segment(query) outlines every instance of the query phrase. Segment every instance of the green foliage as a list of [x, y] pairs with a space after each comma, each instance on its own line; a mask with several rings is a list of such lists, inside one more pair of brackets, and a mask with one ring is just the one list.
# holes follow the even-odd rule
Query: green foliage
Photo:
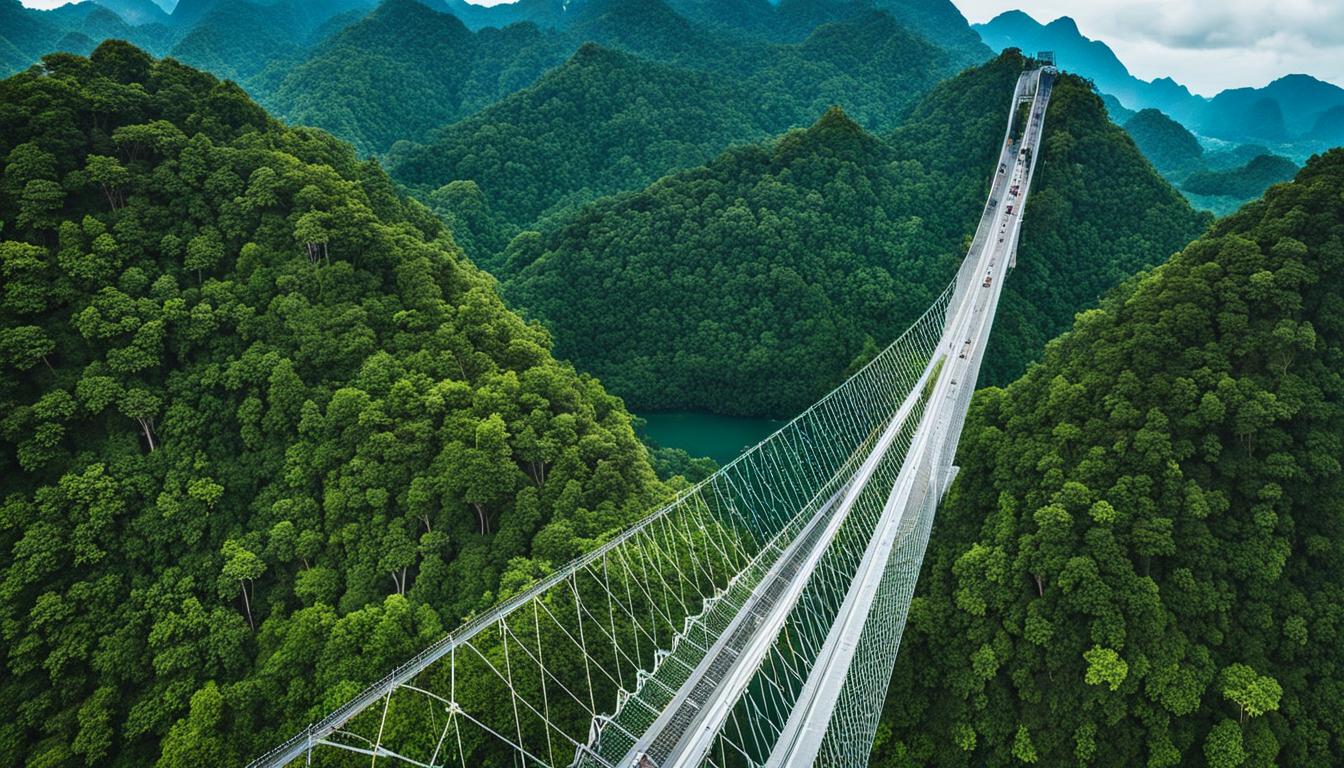
[[1204, 150], [1195, 136], [1182, 125], [1156, 109], [1149, 108], [1142, 110], [1124, 122], [1124, 127], [1144, 154], [1165, 177], [1172, 178], [1181, 178], [1193, 171], [1203, 167]]
[[[962, 469], [939, 514], [896, 670], [885, 719], [892, 735], [873, 764], [903, 766], [907, 753], [926, 766], [1012, 766], [1028, 732], [1041, 765], [1333, 765], [1344, 746], [1342, 667], [1344, 478], [1339, 457], [1344, 433], [1344, 311], [1335, 282], [1344, 265], [1344, 150], [1311, 160], [1295, 180], [1220, 222], [1164, 265], [1130, 280], [1046, 348], [1044, 360], [1007, 388], [983, 390], [972, 406], [957, 460]], [[966, 659], [990, 646], [999, 665], [988, 679]], [[977, 735], [973, 754], [964, 753], [966, 725]]]
[[1253, 718], [1278, 709], [1283, 690], [1274, 678], [1259, 674], [1250, 666], [1243, 664], [1233, 664], [1222, 671], [1222, 693], [1224, 698], [1237, 704], [1243, 723], [1247, 717]]
[[1030, 734], [1025, 726], [1019, 724], [1012, 747], [1012, 755], [1017, 761], [1027, 764], [1034, 764], [1038, 762], [1038, 755]]
[[[904, 330], [954, 274], [981, 206], [998, 148], [1007, 98], [1024, 63], [1020, 56], [1008, 54], [938, 87], [885, 142], [867, 133], [836, 109], [808, 129], [791, 132], [775, 143], [734, 149], [702, 167], [661, 180], [640, 192], [607, 198], [513, 240], [496, 262], [506, 278], [506, 293], [549, 325], [561, 354], [593, 372], [636, 408], [701, 410], [753, 414], [792, 414], [835, 384], [850, 365]], [[1046, 339], [1061, 330], [1078, 309], [1142, 265], [1159, 262], [1205, 224], [1143, 161], [1083, 82], [1066, 78], [1059, 84], [1049, 118], [1039, 184], [1029, 205], [1019, 273], [1008, 283], [987, 372], [992, 381], [1020, 373]], [[1132, 190], [1132, 197], [1107, 193], [1111, 177]]]
[[387, 0], [371, 13], [323, 41], [301, 62], [283, 71], [274, 84], [258, 83], [268, 106], [288, 120], [321, 127], [353, 143], [361, 153], [384, 152], [400, 139], [419, 140], [431, 129], [450, 123], [528, 85], [548, 68], [561, 62], [570, 45], [567, 39], [529, 24], [473, 33], [451, 15], [438, 12], [415, 0]]
[[540, 569], [537, 552], [580, 551], [665, 498], [622, 405], [593, 380], [552, 359], [547, 334], [505, 309], [490, 278], [468, 262], [430, 212], [398, 195], [381, 170], [323, 132], [281, 127], [231, 84], [119, 43], [106, 43], [89, 60], [64, 54], [0, 83], [0, 271], [0, 626], [5, 650], [0, 686], [0, 754], [36, 765], [236, 765], [283, 739], [342, 694], [358, 690], [491, 601], [499, 585], [525, 585]]
[[1095, 646], [1083, 654], [1087, 667], [1085, 682], [1090, 685], [1105, 685], [1112, 691], [1118, 690], [1125, 680], [1128, 674], [1128, 665], [1113, 649]]
[[1245, 200], [1259, 195], [1271, 185], [1291, 180], [1298, 169], [1296, 164], [1284, 157], [1266, 154], [1255, 157], [1241, 167], [1227, 170], [1204, 171], [1191, 174], [1182, 186], [1190, 192], [1200, 195], [1229, 197]]
[[1244, 763], [1246, 756], [1243, 744], [1241, 727], [1235, 721], [1224, 720], [1213, 727], [1206, 738], [1203, 750], [1207, 767], [1212, 768], [1236, 768]]
[[[424, 144], [400, 144], [389, 156], [391, 175], [429, 199], [437, 210], [449, 216], [462, 216], [450, 200], [435, 201], [434, 191], [448, 184], [470, 181], [482, 192], [482, 205], [507, 228], [494, 250], [472, 252], [474, 258], [492, 268], [502, 265], [503, 246], [517, 229], [565, 213], [600, 196], [644, 186], [670, 172], [703, 164], [731, 145], [759, 140], [814, 121], [828, 106], [838, 105], [870, 129], [890, 129], [914, 99], [952, 71], [943, 52], [907, 31], [885, 14], [873, 13], [853, 20], [819, 27], [801, 44], [720, 44], [714, 57], [677, 54], [660, 64], [589, 43], [532, 86], [464, 120], [438, 130]], [[471, 226], [478, 238], [483, 228]]]
[[[776, 144], [735, 149], [708, 166], [673, 177], [636, 194], [600, 202], [555, 231], [531, 242], [520, 237], [509, 249], [508, 263], [523, 268], [507, 285], [508, 292], [551, 325], [562, 353], [605, 379], [637, 408], [696, 409], [735, 413], [789, 413], [818, 394], [862, 351], [867, 327], [893, 335], [935, 296], [936, 274], [951, 274], [950, 259], [939, 260], [935, 243], [907, 216], [883, 215], [883, 204], [897, 200], [902, 168], [919, 174], [915, 165], [901, 166], [891, 149], [864, 132], [837, 109], [809, 129], [790, 133]], [[898, 283], [891, 272], [914, 271], [925, 280]], [[908, 299], [893, 302], [897, 289]]]

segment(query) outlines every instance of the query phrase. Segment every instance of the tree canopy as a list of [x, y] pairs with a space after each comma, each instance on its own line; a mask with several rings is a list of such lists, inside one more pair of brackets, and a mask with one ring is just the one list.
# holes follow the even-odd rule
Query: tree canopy
[[[813, 126], [765, 144], [735, 148], [702, 167], [662, 179], [642, 191], [606, 198], [513, 239], [493, 265], [505, 278], [506, 294], [553, 329], [560, 354], [592, 372], [636, 407], [782, 415], [796, 412], [839, 381], [845, 371], [899, 334], [940, 293], [957, 269], [983, 201], [999, 145], [1006, 102], [1025, 61], [1015, 51], [940, 85], [885, 139], [868, 134], [842, 111], [832, 110]], [[1080, 80], [1064, 78], [1052, 103], [1038, 184], [1028, 207], [1019, 278], [1009, 283], [986, 376], [1003, 381], [1021, 372], [1045, 340], [1065, 327], [1075, 312], [1141, 266], [1159, 263], [1207, 224], [1146, 163], [1122, 131], [1108, 122], [1097, 96]], [[1133, 196], [1109, 195], [1103, 178], [1125, 186]]]
[[552, 358], [547, 333], [504, 308], [492, 280], [464, 258], [446, 230], [424, 207], [399, 195], [379, 168], [321, 131], [281, 127], [232, 84], [112, 41], [85, 58], [64, 54], [0, 83], [0, 367], [0, 633], [0, 763], [37, 765], [229, 765], [266, 750], [337, 699], [377, 678], [472, 612], [490, 605], [501, 581], [519, 586], [641, 514], [665, 495], [622, 405], [591, 378]]
[[1046, 348], [1044, 359], [1011, 385], [978, 393], [960, 445], [960, 473], [938, 515], [892, 684], [875, 766], [1008, 766], [1023, 762], [1096, 766], [1331, 766], [1344, 749], [1344, 660], [1338, 652], [1344, 642], [1344, 480], [1340, 460], [1344, 420], [1344, 312], [1334, 280], [1344, 266], [1344, 150], [1311, 160], [1295, 179], [1220, 222], [1164, 265], [1128, 281]]

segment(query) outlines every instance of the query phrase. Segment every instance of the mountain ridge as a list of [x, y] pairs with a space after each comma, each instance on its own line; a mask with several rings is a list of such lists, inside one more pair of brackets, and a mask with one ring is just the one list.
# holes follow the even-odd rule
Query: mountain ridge
[[1043, 25], [1024, 11], [1007, 11], [982, 24], [972, 26], [989, 45], [997, 50], [1016, 45], [1026, 51], [1054, 50], [1062, 67], [1093, 79], [1100, 90], [1118, 98], [1128, 109], [1157, 108], [1197, 133], [1226, 140], [1300, 145], [1286, 150], [1300, 158], [1326, 148], [1311, 132], [1313, 124], [1325, 110], [1344, 103], [1344, 88], [1306, 74], [1289, 74], [1275, 79], [1263, 86], [1226, 89], [1209, 97], [1194, 94], [1169, 76], [1147, 81], [1134, 77], [1106, 43], [1083, 36], [1073, 18], [1063, 16]]

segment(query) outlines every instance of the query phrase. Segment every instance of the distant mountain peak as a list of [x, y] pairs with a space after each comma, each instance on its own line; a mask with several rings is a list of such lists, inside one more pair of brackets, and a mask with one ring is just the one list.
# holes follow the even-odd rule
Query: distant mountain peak
[[1045, 25], [1047, 29], [1049, 29], [1076, 35], [1083, 36], [1076, 22], [1072, 17], [1066, 16], [1061, 16]]
[[569, 59], [570, 63], [586, 65], [616, 60], [625, 60], [630, 58], [622, 53], [592, 41], [587, 41], [582, 44]]
[[864, 129], [847, 114], [843, 108], [837, 105], [832, 105], [813, 126], [812, 130], [823, 133], [837, 131], [841, 131], [856, 134], [865, 134]]
[[[858, 157], [881, 145], [877, 139], [849, 116], [841, 106], [831, 106], [815, 123], [804, 132], [796, 147], [804, 152], [813, 152], [821, 150]], [[789, 149], [788, 141], [781, 145], [781, 149]]]
[[380, 0], [374, 9], [373, 13], [385, 13], [392, 12], [411, 13], [423, 15], [428, 14], [445, 15], [431, 5], [420, 0]]
[[441, 12], [418, 0], [382, 0], [362, 22], [358, 22], [347, 29], [354, 29], [365, 23], [391, 24], [398, 25], [426, 23], [450, 28], [455, 32], [470, 33], [465, 24], [453, 14]]

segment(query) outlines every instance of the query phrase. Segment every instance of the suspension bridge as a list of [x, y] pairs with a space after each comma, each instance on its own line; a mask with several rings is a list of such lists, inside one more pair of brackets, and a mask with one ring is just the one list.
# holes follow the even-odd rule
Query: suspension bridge
[[255, 768], [288, 765], [391, 765], [475, 768], [666, 768], [760, 766], [861, 766], [867, 763], [936, 507], [957, 472], [952, 463], [1006, 276], [1016, 259], [1023, 210], [1036, 162], [1055, 69], [1049, 66], [1024, 72], [1016, 83], [1002, 149], [974, 240], [954, 280], [911, 327], [868, 365], [761, 443], [647, 518], [437, 642], [341, 707], [251, 764]]

